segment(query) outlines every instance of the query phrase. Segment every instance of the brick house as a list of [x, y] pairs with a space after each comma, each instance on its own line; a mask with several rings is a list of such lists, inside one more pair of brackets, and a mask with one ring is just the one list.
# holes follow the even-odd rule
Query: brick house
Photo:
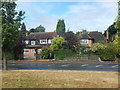
[[101, 34], [103, 33], [96, 31], [91, 32], [82, 34], [81, 33], [80, 41], [80, 45], [92, 47], [93, 43], [97, 43], [101, 41], [106, 40], [106, 38]]
[[24, 56], [35, 56], [35, 54], [40, 54], [42, 46], [43, 47], [49, 47], [51, 45], [53, 37], [54, 38], [55, 37], [59, 37], [59, 34], [56, 32], [43, 32], [39, 33], [30, 33], [29, 36], [27, 32], [26, 35], [24, 39], [25, 45], [26, 45], [24, 51]]

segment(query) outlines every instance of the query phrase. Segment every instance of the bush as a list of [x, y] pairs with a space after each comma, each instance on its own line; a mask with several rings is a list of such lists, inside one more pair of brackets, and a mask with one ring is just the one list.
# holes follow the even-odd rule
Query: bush
[[7, 60], [14, 60], [15, 56], [14, 58], [14, 54], [11, 50], [10, 52], [7, 52]]
[[112, 41], [111, 43], [105, 44], [106, 45], [99, 43], [94, 44], [92, 48], [91, 47], [91, 51], [92, 51], [96, 54], [98, 54], [101, 59], [104, 60], [115, 60], [116, 58], [117, 52], [116, 54], [115, 48], [117, 48], [113, 45]]
[[54, 58], [54, 54], [52, 50], [50, 48], [44, 47], [46, 48], [42, 48], [41, 58], [44, 59], [53, 59]]
[[54, 51], [55, 57], [55, 59], [59, 60], [63, 60], [65, 57], [69, 57], [75, 55], [77, 53], [71, 50], [63, 49], [58, 49], [60, 50], [56, 50]]

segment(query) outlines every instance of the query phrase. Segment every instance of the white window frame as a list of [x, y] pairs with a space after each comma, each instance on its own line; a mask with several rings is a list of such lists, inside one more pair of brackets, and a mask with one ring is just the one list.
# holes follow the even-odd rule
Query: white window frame
[[51, 44], [52, 43], [52, 39], [48, 39], [48, 44]]
[[[40, 42], [40, 44], [47, 44], [47, 39], [41, 39]], [[43, 42], [44, 41], [46, 42]]]
[[80, 42], [80, 44], [88, 44], [88, 39], [82, 39]]
[[28, 44], [30, 42], [27, 40], [26, 39], [25, 44]]
[[29, 49], [24, 49], [24, 53], [29, 53], [30, 52]]
[[31, 45], [35, 45], [35, 41], [31, 41]]

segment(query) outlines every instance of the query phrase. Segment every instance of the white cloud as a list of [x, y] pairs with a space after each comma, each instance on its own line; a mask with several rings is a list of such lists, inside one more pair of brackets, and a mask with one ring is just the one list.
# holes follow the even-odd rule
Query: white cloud
[[119, 0], [19, 0], [16, 2], [117, 2]]
[[26, 17], [25, 22], [28, 30], [32, 28], [34, 28], [40, 25], [43, 25], [46, 29], [47, 33], [48, 31], [50, 32], [55, 30], [56, 28], [57, 20], [63, 18], [61, 19], [65, 19], [66, 27], [66, 31], [69, 27], [71, 29], [69, 30], [75, 31], [73, 32], [79, 31], [83, 29], [92, 30], [98, 30], [103, 32], [105, 30], [113, 23], [115, 18], [116, 18], [117, 14], [117, 3], [115, 2], [101, 2], [97, 5], [87, 4], [78, 4], [72, 5], [68, 7], [68, 11], [63, 15], [56, 15], [50, 16], [46, 14], [47, 12], [53, 8], [55, 8], [54, 5], [52, 6], [48, 4], [48, 6], [46, 3], [46, 8], [43, 7], [44, 5], [39, 7], [42, 7], [40, 8], [38, 9], [39, 6], [34, 7], [30, 7], [34, 5], [30, 4], [26, 4], [28, 5], [23, 4], [23, 6], [21, 8], [23, 11], [25, 7], [28, 10], [29, 7], [29, 12], [26, 12]]

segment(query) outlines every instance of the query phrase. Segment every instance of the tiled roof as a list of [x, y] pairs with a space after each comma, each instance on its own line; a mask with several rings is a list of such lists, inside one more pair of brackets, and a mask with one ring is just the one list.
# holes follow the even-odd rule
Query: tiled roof
[[82, 34], [81, 39], [91, 39], [93, 38], [88, 35], [90, 34], [84, 33], [86, 34]]
[[59, 34], [56, 32], [43, 32], [39, 33], [30, 33], [27, 37], [26, 35], [25, 39], [52, 39], [52, 38], [57, 36]]
[[92, 31], [94, 32], [89, 32], [89, 34], [85, 33], [86, 34], [82, 34], [81, 39], [93, 39], [94, 41], [94, 43], [96, 43], [100, 41], [105, 40], [105, 37], [102, 35], [103, 34], [97, 31]]
[[105, 40], [105, 38], [102, 34], [102, 33], [95, 31], [97, 32], [90, 32], [89, 35], [91, 37], [94, 39], [94, 43], [96, 43], [100, 41]]

